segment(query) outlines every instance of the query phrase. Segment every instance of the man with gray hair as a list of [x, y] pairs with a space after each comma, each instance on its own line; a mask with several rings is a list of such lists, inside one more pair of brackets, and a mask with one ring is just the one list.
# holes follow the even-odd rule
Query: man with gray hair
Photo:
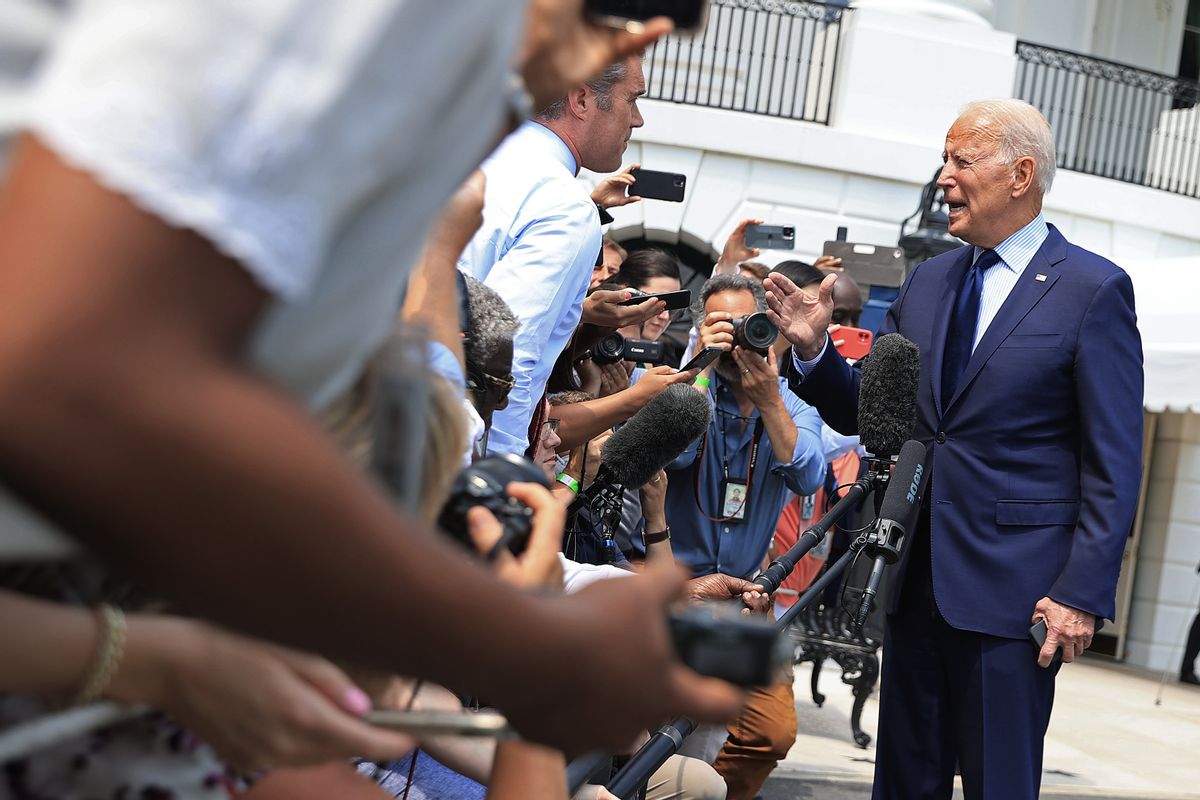
[[616, 304], [630, 296], [630, 292], [595, 292], [584, 309], [584, 299], [601, 246], [601, 226], [596, 205], [576, 176], [581, 167], [601, 173], [618, 170], [632, 130], [643, 124], [636, 102], [646, 89], [639, 56], [612, 64], [596, 78], [575, 88], [509, 136], [482, 167], [487, 179], [482, 225], [461, 256], [458, 267], [496, 291], [521, 321], [514, 343], [512, 374], [514, 382], [506, 408], [496, 410], [487, 450], [522, 454], [527, 449], [529, 423], [541, 402], [550, 371], [581, 320], [611, 327], [633, 324], [659, 313], [665, 305], [654, 299], [631, 307]]
[[[1043, 747], [1060, 659], [1068, 664], [1089, 647], [1098, 619], [1114, 617], [1117, 576], [1137, 502], [1142, 444], [1142, 358], [1131, 281], [1124, 271], [1104, 258], [1070, 244], [1042, 215], [1042, 198], [1053, 183], [1054, 138], [1041, 112], [1021, 100], [1001, 99], [968, 104], [946, 135], [939, 183], [949, 207], [949, 231], [969, 245], [928, 260], [910, 272], [879, 333], [898, 332], [918, 345], [922, 356], [914, 438], [926, 445], [931, 478], [891, 585], [884, 653], [874, 798], [949, 799], [958, 765], [966, 797], [1032, 800], [1039, 794]], [[856, 433], [859, 372], [845, 364], [828, 341], [834, 276], [824, 280], [817, 296], [807, 295], [781, 277], [766, 279], [773, 318], [794, 348], [792, 388], [841, 433]], [[1044, 645], [1031, 647], [1031, 623], [1044, 623]]]

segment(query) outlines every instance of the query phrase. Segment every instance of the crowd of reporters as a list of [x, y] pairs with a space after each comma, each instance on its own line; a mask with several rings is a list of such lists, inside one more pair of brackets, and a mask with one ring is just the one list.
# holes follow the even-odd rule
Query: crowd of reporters
[[[14, 148], [0, 215], [8, 272], [3, 293], [24, 301], [3, 318], [0, 397], [7, 422], [0, 448], [5, 483], [104, 561], [7, 567], [0, 599], [0, 635], [14, 657], [0, 663], [0, 723], [18, 732], [62, 704], [114, 700], [127, 709], [100, 728], [8, 754], [0, 798], [302, 796], [325, 780], [346, 798], [367, 788], [347, 765], [399, 797], [562, 797], [565, 755], [592, 746], [628, 753], [651, 727], [679, 712], [716, 724], [648, 779], [648, 797], [751, 798], [795, 737], [790, 678], [748, 694], [680, 666], [667, 639], [665, 610], [673, 600], [724, 601], [748, 613], [769, 614], [773, 599], [749, 581], [765, 563], [785, 507], [830, 486], [830, 464], [855, 446], [832, 435], [778, 375], [785, 346], [747, 333], [766, 310], [762, 267], [739, 224], [684, 315], [656, 296], [682, 291], [685, 270], [668, 250], [626, 250], [600, 235], [604, 209], [637, 201], [635, 176], [620, 163], [644, 88], [638, 51], [668, 29], [660, 20], [640, 34], [600, 30], [572, 2], [534, 2], [522, 27], [520, 2], [483, 20], [444, 20], [436, 31], [450, 38], [472, 30], [496, 64], [514, 56], [535, 111], [451, 194], [505, 128], [444, 141], [447, 164], [420, 163], [383, 137], [357, 142], [389, 165], [379, 180], [296, 167], [314, 144], [352, 129], [336, 116], [298, 123], [304, 148], [261, 145], [263, 197], [220, 172], [237, 160], [187, 140], [147, 171], [148, 142], [86, 136], [87, 109], [65, 109], [96, 47], [133, 47], [120, 21], [139, 5], [79, 14], [50, 57], [38, 113]], [[694, 392], [709, 404], [703, 431], [641, 485], [619, 485], [619, 516], [609, 519], [578, 500], [603, 478], [607, 444], [619, 428], [668, 391]], [[351, 65], [343, 53], [302, 48], [313, 5], [299, 2], [286, 14], [238, 32], [237, 43], [269, 60], [293, 49], [354, 79], [353, 108], [384, 102], [370, 78], [397, 68], [396, 54], [374, 54], [367, 29], [343, 20], [342, 45], [377, 60]], [[396, 733], [363, 718], [373, 709], [430, 710], [467, 715], [480, 706], [500, 708], [526, 740], [497, 742]], [[177, 28], [180, 21], [207, 19], [212, 37], [226, 36], [237, 15], [177, 9], [153, 23], [175, 31], [148, 62], [108, 62], [112, 86], [143, 83], [159, 57], [190, 91], [188, 65], [208, 65]], [[438, 4], [396, 3], [379, 8], [390, 47], [407, 47], [406, 12], [437, 16]], [[120, 100], [155, 122], [184, 110], [145, 86]], [[236, 150], [265, 121], [212, 113]], [[804, 289], [825, 277], [821, 269], [792, 260], [774, 268]], [[333, 186], [337, 208], [323, 213], [285, 204]], [[411, 135], [429, 144], [456, 122], [456, 105]], [[501, 487], [491, 506], [469, 492], [470, 477]], [[401, 97], [383, 131], [429, 97]], [[612, 175], [589, 192], [575, 176], [581, 167]], [[479, 77], [470, 63], [446, 66], [447, 79]], [[722, 352], [703, 367], [679, 369], [708, 347]], [[503, 90], [493, 80], [478, 89], [498, 111]], [[167, 170], [211, 157], [213, 170]], [[342, 262], [371, 262], [347, 279]], [[389, 415], [408, 416], [397, 440]]]

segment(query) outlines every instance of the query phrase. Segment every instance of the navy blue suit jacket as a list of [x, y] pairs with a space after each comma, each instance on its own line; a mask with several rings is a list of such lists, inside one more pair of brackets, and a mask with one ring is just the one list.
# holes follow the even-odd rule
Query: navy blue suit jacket
[[[1142, 355], [1130, 278], [1111, 262], [1071, 244], [1051, 225], [1049, 234], [980, 340], [949, 403], [943, 408], [940, 397], [944, 344], [957, 288], [970, 263], [973, 248], [967, 246], [923, 262], [907, 277], [878, 334], [898, 332], [919, 346], [921, 369], [915, 437], [927, 446], [932, 475], [925, 497], [930, 507], [933, 593], [944, 618], [956, 628], [1012, 638], [1025, 638], [1036, 602], [1045, 596], [1104, 618], [1114, 617], [1115, 589], [1125, 543], [1134, 516], [1141, 473], [1143, 405]], [[856, 432], [859, 370], [849, 367], [831, 346], [803, 382], [791, 371], [792, 390], [813, 406], [832, 427], [844, 433]], [[889, 611], [894, 609], [903, 580], [894, 580]]]

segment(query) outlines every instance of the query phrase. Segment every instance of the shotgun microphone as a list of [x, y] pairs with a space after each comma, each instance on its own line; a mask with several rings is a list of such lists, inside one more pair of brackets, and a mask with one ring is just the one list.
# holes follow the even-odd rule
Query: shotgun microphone
[[867, 551], [875, 556], [874, 562], [855, 622], [856, 627], [861, 630], [869, 614], [873, 600], [877, 593], [885, 565], [897, 562], [913, 510], [918, 507], [923, 489], [926, 448], [919, 442], [910, 439], [901, 447], [897, 462], [885, 492], [879, 516], [871, 540], [867, 545]]

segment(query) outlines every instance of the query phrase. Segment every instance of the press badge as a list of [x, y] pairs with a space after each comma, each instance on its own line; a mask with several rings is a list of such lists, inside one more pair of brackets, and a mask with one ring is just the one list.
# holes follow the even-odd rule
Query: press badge
[[746, 516], [748, 501], [748, 486], [746, 482], [726, 478], [722, 481], [721, 492], [723, 503], [721, 516], [727, 521], [743, 521]]

